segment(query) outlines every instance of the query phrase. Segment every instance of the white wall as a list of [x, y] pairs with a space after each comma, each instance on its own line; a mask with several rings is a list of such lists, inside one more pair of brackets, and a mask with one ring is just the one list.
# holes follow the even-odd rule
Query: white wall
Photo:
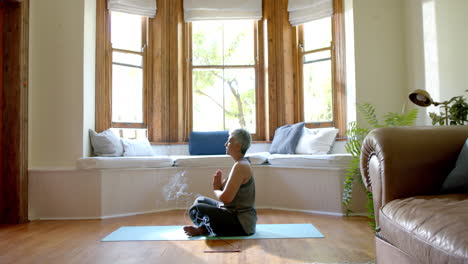
[[[413, 0], [409, 1], [405, 1], [406, 9], [406, 25], [407, 29], [406, 32], [407, 64], [408, 88], [407, 92], [408, 94], [417, 89], [426, 89], [425, 80], [424, 38], [424, 36], [422, 6], [422, 0]], [[419, 112], [418, 119], [416, 123], [420, 125], [425, 124], [431, 124], [427, 115], [427, 108], [422, 108], [408, 102], [408, 108], [418, 108]]]
[[346, 63], [345, 67], [346, 77], [346, 107], [347, 115], [346, 119], [347, 123], [356, 121], [356, 93], [355, 66], [354, 25], [354, 21], [353, 0], [343, 0], [344, 6], [345, 35], [345, 59]]
[[[402, 110], [404, 104], [408, 103], [407, 98], [407, 76], [405, 24], [405, 9], [404, 0], [354, 0], [353, 4], [354, 14], [355, 67], [356, 93], [357, 103], [363, 103], [368, 102], [374, 105], [379, 116], [389, 112], [398, 112]], [[358, 122], [362, 121], [358, 114]]]
[[468, 89], [468, 69], [467, 65], [468, 59], [468, 17], [466, 14], [468, 10], [468, 0], [436, 0], [435, 5], [437, 32], [437, 36], [439, 59], [440, 100], [444, 101], [449, 99], [454, 96], [467, 95], [464, 91]]
[[95, 128], [95, 71], [96, 27], [96, 0], [85, 0], [84, 19], [84, 49], [83, 77], [84, 81], [83, 92], [83, 145], [83, 156], [90, 156], [92, 151], [91, 148], [88, 130]]
[[[423, 89], [429, 91], [435, 101], [443, 101], [459, 95], [468, 95], [463, 91], [468, 89], [468, 76], [465, 65], [468, 60], [468, 32], [466, 28], [468, 24], [468, 18], [464, 14], [468, 8], [468, 0], [412, 0], [406, 1], [407, 37], [408, 85], [408, 94], [415, 89]], [[435, 107], [419, 108], [420, 116], [417, 123], [429, 125], [432, 123], [427, 113], [439, 110]]]
[[[468, 9], [468, 1], [464, 0], [354, 0], [352, 4], [354, 25], [354, 47], [356, 99], [357, 103], [371, 102], [376, 106], [378, 114], [401, 111], [404, 104], [406, 110], [415, 107], [408, 99], [408, 94], [416, 89], [424, 89], [429, 91], [435, 101], [443, 101], [459, 95], [468, 95], [464, 90], [468, 89], [468, 77], [466, 63], [468, 59], [468, 29], [468, 18], [465, 14]], [[434, 107], [424, 108], [418, 107], [420, 111], [417, 125], [432, 124], [427, 113], [439, 110]], [[350, 0], [345, 0], [345, 9], [349, 4]]]
[[96, 9], [91, 6], [94, 1], [54, 0], [30, 1], [30, 60], [29, 64], [30, 78], [29, 136], [30, 140], [29, 149], [29, 168], [50, 167], [73, 167], [77, 158], [82, 157], [86, 148], [83, 143], [86, 135], [84, 125], [88, 126], [95, 125], [85, 117], [84, 111], [95, 111], [88, 108], [90, 100], [94, 100], [94, 50], [89, 50], [85, 53], [85, 47], [94, 49], [92, 45], [85, 44], [85, 40], [90, 43], [94, 41], [94, 32], [87, 31], [85, 36], [85, 24], [87, 30], [95, 27], [92, 23], [92, 15], [87, 16], [87, 22], [85, 23], [85, 10]]

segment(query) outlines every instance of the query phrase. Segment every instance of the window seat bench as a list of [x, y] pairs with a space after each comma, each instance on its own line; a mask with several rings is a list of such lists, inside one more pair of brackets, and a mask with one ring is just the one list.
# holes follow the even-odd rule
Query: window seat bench
[[[134, 168], [154, 168], [177, 167], [214, 167], [218, 166], [222, 167], [231, 166], [235, 163], [229, 155], [200, 155], [196, 156], [184, 155], [179, 156], [157, 156], [125, 157], [92, 157], [82, 158], [77, 161], [77, 169], [112, 169], [125, 168], [129, 169]], [[347, 168], [351, 159], [351, 155], [347, 154], [311, 155], [302, 155], [270, 154], [266, 151], [261, 153], [254, 153], [246, 156], [250, 161], [252, 165], [270, 165], [278, 167], [301, 167], [312, 168], [316, 167], [337, 168]]]
[[[197, 195], [212, 197], [211, 179], [217, 169], [221, 169], [225, 178], [228, 174], [233, 163], [232, 158], [226, 155], [206, 156], [193, 156], [174, 153], [177, 155], [161, 155], [149, 157], [89, 157], [78, 159], [76, 169], [29, 170], [29, 213], [30, 219], [99, 219], [178, 209], [187, 209]], [[256, 184], [256, 208], [268, 208], [298, 211], [341, 216], [345, 211], [341, 203], [345, 171], [352, 157], [348, 154], [336, 153], [325, 155], [272, 155], [261, 151], [256, 153], [247, 153], [251, 160]], [[353, 193], [354, 200], [351, 209], [358, 214], [366, 213], [365, 203], [366, 197], [363, 188], [356, 183]], [[169, 194], [179, 191], [185, 195], [175, 198]]]

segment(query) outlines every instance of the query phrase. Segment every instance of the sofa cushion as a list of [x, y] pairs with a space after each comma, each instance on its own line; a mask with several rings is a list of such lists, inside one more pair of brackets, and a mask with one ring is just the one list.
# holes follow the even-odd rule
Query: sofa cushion
[[299, 155], [277, 154], [273, 154], [268, 157], [268, 161], [271, 165], [275, 166], [294, 167], [319, 167], [346, 168], [350, 163], [352, 156], [349, 154], [339, 154], [317, 155]]
[[468, 193], [468, 138], [464, 144], [460, 153], [457, 159], [455, 168], [451, 172], [447, 177], [444, 182], [442, 188], [442, 193]]
[[465, 263], [468, 258], [468, 194], [453, 194], [449, 195], [429, 196], [423, 196], [394, 200], [386, 204], [380, 211], [380, 235], [389, 242], [399, 248], [418, 259], [423, 263]]
[[272, 143], [270, 147], [270, 153], [275, 154], [294, 154], [299, 140], [303, 132], [304, 122], [295, 124], [282, 126], [276, 129]]
[[189, 151], [190, 155], [222, 155], [226, 153], [225, 145], [224, 145], [227, 141], [229, 137], [229, 131], [219, 131], [201, 132], [197, 132], [193, 131], [195, 132], [191, 132], [189, 139]]
[[[174, 166], [179, 167], [230, 167], [235, 163], [231, 156], [227, 155], [196, 155], [194, 156], [173, 156], [174, 160]], [[266, 164], [269, 154], [268, 152], [262, 152], [260, 153], [253, 153], [244, 155], [250, 160], [252, 165], [257, 165]]]
[[94, 157], [82, 158], [77, 161], [77, 169], [105, 169], [128, 168], [154, 168], [171, 167], [174, 162], [173, 158], [168, 156], [154, 156], [150, 157]]

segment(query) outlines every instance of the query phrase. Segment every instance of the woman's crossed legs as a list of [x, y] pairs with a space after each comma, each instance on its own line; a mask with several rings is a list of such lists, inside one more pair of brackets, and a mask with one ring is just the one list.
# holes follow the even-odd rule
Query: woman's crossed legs
[[237, 215], [224, 208], [221, 207], [219, 202], [213, 199], [202, 196], [200, 196], [195, 201], [191, 208], [189, 210], [191, 220], [196, 225], [192, 226], [185, 226], [184, 229], [185, 233], [190, 236], [198, 236], [207, 234], [219, 236], [242, 236], [247, 235], [239, 221]]

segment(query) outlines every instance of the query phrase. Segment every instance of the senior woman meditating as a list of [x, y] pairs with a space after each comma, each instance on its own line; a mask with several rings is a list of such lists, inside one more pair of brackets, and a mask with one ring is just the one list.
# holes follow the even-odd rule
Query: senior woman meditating
[[257, 220], [256, 211], [254, 207], [255, 201], [255, 184], [253, 176], [253, 172], [249, 161], [244, 156], [251, 144], [251, 140], [250, 133], [243, 129], [236, 129], [231, 132], [228, 140], [225, 144], [226, 150], [226, 154], [230, 155], [235, 161], [228, 177], [223, 182], [222, 177], [222, 173], [219, 169], [213, 177], [213, 189], [216, 197], [220, 202], [216, 200], [201, 196], [196, 199], [189, 211], [191, 219], [195, 226], [184, 226], [185, 233], [190, 236], [197, 236], [209, 234], [219, 236], [241, 236], [254, 234]]

